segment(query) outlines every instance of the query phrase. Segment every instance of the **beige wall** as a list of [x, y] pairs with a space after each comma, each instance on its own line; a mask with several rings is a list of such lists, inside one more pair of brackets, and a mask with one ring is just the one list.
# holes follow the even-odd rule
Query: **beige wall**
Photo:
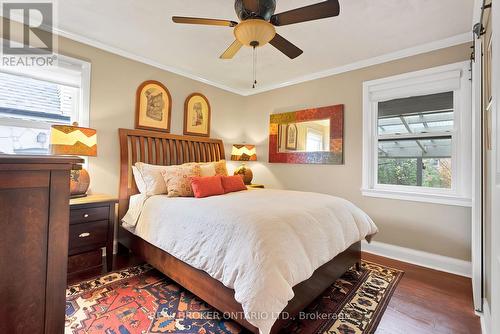
[[[362, 82], [417, 70], [467, 60], [470, 54], [469, 44], [459, 46], [325, 78], [252, 96], [245, 99], [246, 112], [244, 120], [240, 124], [244, 129], [246, 142], [257, 144], [257, 153], [261, 162], [254, 165], [255, 183], [265, 183], [266, 186], [325, 193], [343, 197], [352, 201], [366, 211], [374, 220], [381, 230], [375, 240], [383, 242], [465, 260], [470, 260], [471, 209], [462, 207], [430, 204], [415, 202], [363, 197], [360, 192], [362, 173]], [[345, 104], [345, 166], [288, 165], [284, 164], [267, 164], [269, 114], [298, 110], [309, 107], [327, 106], [336, 104]]]
[[[90, 125], [98, 130], [99, 140], [99, 156], [90, 160], [90, 172], [92, 176], [92, 190], [117, 195], [119, 155], [117, 128], [121, 127], [130, 128], [134, 126], [135, 90], [142, 81], [152, 79], [162, 81], [169, 89], [173, 99], [172, 118], [172, 133], [182, 134], [184, 100], [191, 92], [201, 92], [209, 98], [212, 106], [212, 136], [224, 139], [228, 153], [231, 144], [243, 141], [258, 144], [259, 163], [254, 164], [255, 182], [265, 184], [269, 187], [321, 192], [345, 197], [363, 208], [376, 222], [381, 231], [375, 240], [466, 260], [470, 260], [470, 209], [466, 208], [404, 201], [368, 198], [361, 196], [362, 100], [362, 82], [405, 72], [466, 60], [469, 52], [468, 45], [459, 46], [330, 77], [249, 97], [242, 97], [184, 77], [177, 75], [66, 39], [61, 38], [59, 45], [60, 52], [66, 55], [89, 60], [92, 65]], [[345, 104], [345, 166], [320, 166], [267, 164], [269, 115], [273, 113], [291, 111], [309, 107], [339, 104]]]
[[[184, 100], [191, 92], [201, 92], [207, 96], [212, 106], [212, 136], [225, 140], [227, 156], [230, 152], [230, 144], [244, 141], [257, 145], [259, 161], [252, 164], [256, 183], [262, 183], [270, 187], [320, 192], [345, 197], [361, 207], [374, 219], [381, 231], [375, 240], [470, 261], [470, 208], [361, 197], [362, 121], [362, 82], [402, 73], [465, 60], [469, 57], [469, 45], [463, 45], [342, 74], [272, 91], [249, 97], [242, 97], [172, 73], [109, 53], [65, 38], [59, 38], [59, 50], [62, 54], [86, 60], [92, 63], [90, 118], [90, 126], [98, 130], [98, 157], [90, 159], [91, 188], [95, 192], [103, 192], [116, 195], [118, 191], [119, 161], [118, 128], [133, 128], [135, 111], [135, 92], [141, 82], [151, 79], [159, 80], [169, 88], [173, 102], [171, 131], [175, 134], [182, 134]], [[345, 164], [341, 166], [330, 166], [267, 164], [269, 115], [273, 113], [292, 111], [308, 107], [326, 106], [336, 104], [345, 104]], [[230, 168], [237, 165], [230, 163]]]
[[[183, 128], [184, 100], [193, 92], [199, 92], [207, 96], [210, 101], [212, 110], [212, 121], [211, 136], [225, 138], [228, 145], [241, 134], [234, 130], [235, 125], [240, 124], [242, 97], [202, 83], [100, 50], [62, 37], [59, 42], [59, 52], [65, 55], [86, 60], [92, 63], [91, 85], [90, 126], [98, 130], [98, 157], [90, 159], [91, 190], [95, 192], [101, 192], [118, 195], [119, 157], [118, 128], [134, 128], [136, 89], [143, 81], [153, 79], [162, 82], [170, 91], [173, 103], [172, 108], [172, 114], [171, 133], [182, 134]], [[230, 146], [225, 148], [230, 151]]]

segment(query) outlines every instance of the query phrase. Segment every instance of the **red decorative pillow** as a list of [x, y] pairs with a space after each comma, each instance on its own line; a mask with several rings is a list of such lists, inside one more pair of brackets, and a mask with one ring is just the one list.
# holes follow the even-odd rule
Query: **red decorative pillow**
[[224, 189], [225, 193], [236, 192], [244, 190], [248, 190], [244, 183], [242, 177], [238, 175], [234, 175], [236, 176], [221, 176], [222, 185]]
[[216, 176], [202, 177], [193, 177], [189, 180], [191, 180], [191, 185], [195, 198], [202, 198], [211, 196], [222, 195], [225, 193], [224, 189], [221, 182], [221, 176], [217, 175]]

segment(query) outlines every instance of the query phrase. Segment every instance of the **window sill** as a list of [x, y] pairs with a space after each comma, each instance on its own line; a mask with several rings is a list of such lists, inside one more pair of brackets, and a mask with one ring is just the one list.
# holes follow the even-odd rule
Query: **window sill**
[[363, 196], [372, 197], [401, 200], [421, 202], [438, 204], [468, 207], [472, 207], [472, 200], [469, 198], [450, 195], [442, 194], [437, 194], [423, 193], [402, 191], [398, 191], [382, 189], [367, 189], [365, 188], [361, 190]]

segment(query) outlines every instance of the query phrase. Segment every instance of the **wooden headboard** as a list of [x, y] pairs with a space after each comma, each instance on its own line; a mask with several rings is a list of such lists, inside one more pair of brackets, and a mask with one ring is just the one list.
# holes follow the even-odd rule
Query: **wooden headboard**
[[128, 209], [129, 196], [139, 193], [133, 181], [131, 167], [137, 162], [142, 162], [157, 165], [176, 165], [191, 162], [209, 162], [221, 160], [225, 158], [224, 147], [222, 140], [200, 137], [176, 135], [153, 131], [125, 129], [119, 129], [120, 149], [120, 175], [119, 198], [119, 216], [120, 222]]

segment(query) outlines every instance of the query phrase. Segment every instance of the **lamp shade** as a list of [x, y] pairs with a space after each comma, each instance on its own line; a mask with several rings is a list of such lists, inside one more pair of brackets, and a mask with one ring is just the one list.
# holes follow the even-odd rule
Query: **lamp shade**
[[89, 156], [97, 156], [97, 137], [96, 130], [88, 128], [78, 127], [77, 122], [72, 125], [54, 125], [51, 127], [50, 142], [50, 150], [52, 155], [66, 155]]
[[255, 145], [235, 144], [234, 144], [232, 148], [231, 159], [233, 161], [257, 161], [257, 158]]
[[234, 30], [234, 34], [237, 40], [241, 43], [247, 46], [263, 46], [270, 42], [276, 35], [276, 31], [274, 26], [270, 23], [264, 20], [260, 19], [250, 19], [243, 21], [236, 26]]

